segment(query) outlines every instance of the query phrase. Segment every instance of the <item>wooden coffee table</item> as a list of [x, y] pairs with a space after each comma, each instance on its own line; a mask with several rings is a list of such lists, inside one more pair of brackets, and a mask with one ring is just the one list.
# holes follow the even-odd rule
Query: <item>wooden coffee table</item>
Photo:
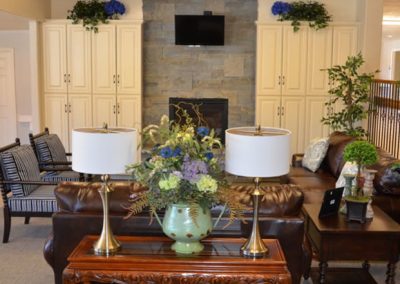
[[[374, 219], [363, 224], [356, 222], [347, 222], [345, 216], [341, 214], [320, 219], [318, 217], [320, 208], [320, 204], [305, 204], [303, 208], [306, 217], [305, 228], [307, 237], [316, 253], [319, 259], [319, 270], [312, 278], [320, 283], [352, 283], [348, 277], [355, 277], [354, 283], [376, 283], [368, 272], [369, 266], [368, 261], [388, 261], [388, 266], [386, 283], [394, 283], [395, 269], [399, 255], [400, 235], [400, 226], [393, 220], [377, 207], [373, 207], [374, 213]], [[336, 269], [328, 270], [328, 262], [334, 260], [357, 260], [364, 261], [362, 269]]]
[[258, 259], [245, 258], [240, 255], [240, 248], [245, 240], [237, 238], [208, 238], [202, 241], [205, 246], [205, 250], [196, 255], [179, 255], [170, 250], [171, 240], [165, 237], [147, 237], [137, 236], [117, 237], [123, 248], [113, 256], [100, 256], [94, 255], [92, 246], [99, 236], [86, 236], [75, 249], [68, 258], [69, 264], [63, 272], [63, 283], [89, 283], [93, 282], [100, 283], [279, 283], [288, 284], [292, 282], [281, 247], [277, 239], [268, 239], [264, 240], [270, 251], [268, 256]]

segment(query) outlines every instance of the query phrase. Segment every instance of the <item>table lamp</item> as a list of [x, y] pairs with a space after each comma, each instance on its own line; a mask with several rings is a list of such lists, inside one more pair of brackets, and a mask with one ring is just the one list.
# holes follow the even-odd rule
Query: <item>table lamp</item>
[[260, 187], [260, 179], [264, 177], [276, 177], [289, 173], [290, 143], [291, 132], [289, 130], [277, 128], [245, 127], [239, 127], [237, 128], [231, 128], [226, 130], [225, 156], [225, 171], [238, 176], [253, 177], [255, 182], [255, 188], [252, 193], [253, 199], [253, 221], [251, 234], [241, 249], [244, 256], [253, 257], [261, 257], [268, 253], [268, 249], [263, 242], [260, 234], [258, 222], [258, 214], [260, 198], [262, 194]]
[[113, 189], [109, 182], [109, 174], [124, 174], [126, 165], [136, 162], [137, 136], [137, 130], [128, 128], [106, 128], [86, 128], [74, 129], [72, 132], [72, 149], [73, 153], [72, 160], [72, 167], [74, 171], [90, 174], [94, 174], [101, 175], [102, 185], [98, 190], [102, 200], [103, 210], [103, 225], [100, 237], [94, 245], [94, 250], [96, 254], [103, 255], [108, 255], [118, 250], [120, 245], [113, 235], [109, 221], [109, 213], [108, 215], [109, 206], [108, 202], [109, 196]]

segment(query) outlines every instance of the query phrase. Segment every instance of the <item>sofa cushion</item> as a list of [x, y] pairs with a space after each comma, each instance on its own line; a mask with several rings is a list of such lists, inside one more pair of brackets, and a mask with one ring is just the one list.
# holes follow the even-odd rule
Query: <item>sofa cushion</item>
[[343, 156], [343, 152], [346, 145], [351, 142], [357, 138], [352, 137], [340, 132], [333, 132], [329, 138], [329, 146], [325, 157], [322, 163], [321, 167], [330, 172], [335, 178], [339, 177], [341, 170], [345, 163]]
[[57, 212], [58, 210], [57, 202], [54, 195], [54, 186], [42, 185], [37, 188], [34, 192], [27, 196], [15, 198], [14, 196], [8, 199], [8, 205], [12, 211], [35, 212]]
[[328, 138], [318, 138], [320, 139], [316, 139], [312, 140], [306, 149], [302, 161], [302, 166], [307, 168], [313, 172], [317, 171], [317, 170], [320, 166], [327, 152], [329, 144]]
[[[20, 145], [22, 146], [14, 147], [7, 151], [0, 154], [0, 163], [5, 180], [14, 181], [40, 181], [40, 173], [37, 160], [35, 155], [32, 149], [29, 145]], [[25, 184], [11, 184], [7, 186], [11, 189], [14, 197], [23, 197], [28, 195], [36, 189], [39, 185]]]
[[321, 203], [323, 198], [324, 192], [329, 189], [335, 188], [336, 179], [326, 173], [317, 176], [309, 177], [304, 176], [302, 177], [290, 177], [289, 182], [293, 184], [301, 185], [300, 188], [304, 195], [304, 203]]

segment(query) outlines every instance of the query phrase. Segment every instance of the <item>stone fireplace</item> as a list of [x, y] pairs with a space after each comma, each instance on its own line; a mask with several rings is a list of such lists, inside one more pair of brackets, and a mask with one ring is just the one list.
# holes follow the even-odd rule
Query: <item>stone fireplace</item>
[[[198, 125], [206, 126], [215, 130], [217, 137], [221, 138], [221, 141], [224, 145], [225, 139], [225, 131], [228, 127], [228, 99], [220, 98], [185, 98], [171, 97], [169, 100], [169, 119], [179, 123], [179, 120], [183, 111], [186, 110], [190, 117], [193, 118], [195, 124]], [[196, 114], [195, 111], [198, 111], [200, 115]], [[202, 121], [199, 121], [199, 117]]]
[[[256, 40], [256, 25], [258, 0], [253, 0], [154, 0], [150, 1], [143, 1], [143, 15], [144, 19], [143, 30], [143, 125], [157, 124], [163, 114], [167, 114], [169, 110], [169, 98], [174, 97], [202, 99], [207, 98], [220, 98], [229, 100], [229, 110], [228, 115], [229, 127], [254, 125], [255, 113], [255, 62]], [[212, 11], [214, 15], [225, 15], [225, 44], [221, 46], [206, 46], [194, 47], [175, 45], [175, 30], [174, 19], [175, 15], [202, 15], [204, 11]]]

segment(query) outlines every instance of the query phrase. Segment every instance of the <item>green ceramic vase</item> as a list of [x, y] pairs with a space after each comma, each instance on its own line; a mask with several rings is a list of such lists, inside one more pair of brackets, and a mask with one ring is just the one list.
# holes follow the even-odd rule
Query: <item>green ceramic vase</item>
[[202, 251], [204, 247], [199, 241], [210, 234], [212, 230], [212, 222], [210, 210], [209, 208], [203, 209], [197, 204], [192, 205], [197, 213], [197, 215], [194, 220], [190, 213], [190, 206], [187, 204], [170, 204], [167, 208], [162, 224], [163, 232], [169, 237], [176, 241], [170, 248], [178, 253], [187, 254], [193, 254]]

